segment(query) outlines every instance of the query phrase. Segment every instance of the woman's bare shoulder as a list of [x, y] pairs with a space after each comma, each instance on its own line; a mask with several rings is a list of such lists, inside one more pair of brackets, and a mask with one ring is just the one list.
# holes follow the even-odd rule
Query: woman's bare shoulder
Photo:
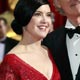
[[10, 54], [18, 54], [23, 53], [24, 49], [23, 47], [24, 46], [18, 45], [16, 46], [7, 53]]

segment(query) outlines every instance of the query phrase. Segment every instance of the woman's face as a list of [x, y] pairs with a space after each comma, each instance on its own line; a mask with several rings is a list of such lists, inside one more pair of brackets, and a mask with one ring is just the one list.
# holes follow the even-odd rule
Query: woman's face
[[49, 5], [45, 4], [47, 5], [43, 5], [39, 7], [33, 15], [29, 23], [26, 27], [26, 30], [33, 38], [38, 39], [43, 39], [45, 36], [46, 38], [46, 36], [48, 33], [52, 25], [51, 16], [51, 11]]

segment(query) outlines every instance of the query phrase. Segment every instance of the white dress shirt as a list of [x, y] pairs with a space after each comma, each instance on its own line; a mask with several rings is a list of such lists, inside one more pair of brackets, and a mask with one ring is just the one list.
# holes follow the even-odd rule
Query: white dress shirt
[[[75, 80], [76, 75], [80, 64], [80, 34], [75, 33], [73, 37], [70, 39], [66, 33], [66, 42], [68, 53], [70, 64], [73, 76], [73, 79]], [[67, 28], [71, 28], [75, 29], [75, 28], [69, 21], [68, 19], [67, 22], [65, 26]]]
[[[3, 59], [5, 50], [5, 43], [0, 43], [0, 63]], [[0, 42], [5, 40], [7, 38], [5, 37], [1, 39], [0, 38]]]
[[0, 43], [0, 63], [2, 61], [4, 56], [5, 44], [4, 43]]

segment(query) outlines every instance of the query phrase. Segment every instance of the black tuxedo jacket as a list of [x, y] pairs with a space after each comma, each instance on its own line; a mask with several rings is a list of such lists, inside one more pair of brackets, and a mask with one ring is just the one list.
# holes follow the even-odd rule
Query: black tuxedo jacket
[[11, 38], [7, 37], [5, 41], [4, 42], [5, 46], [5, 50], [4, 53], [5, 51], [4, 55], [8, 53], [15, 45], [17, 45], [18, 42], [20, 42]]
[[53, 57], [59, 70], [61, 76], [61, 80], [73, 80], [72, 74], [69, 61], [67, 50], [66, 41], [66, 31], [64, 27], [60, 27], [60, 28], [56, 30], [51, 33], [43, 40], [42, 44], [46, 45], [49, 49], [51, 49]]

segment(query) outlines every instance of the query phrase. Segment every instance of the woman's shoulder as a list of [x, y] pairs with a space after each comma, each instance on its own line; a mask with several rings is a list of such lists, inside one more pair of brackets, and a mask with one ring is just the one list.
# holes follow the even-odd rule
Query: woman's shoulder
[[5, 63], [10, 63], [14, 61], [15, 57], [15, 55], [11, 53], [12, 54], [9, 54], [5, 55], [5, 56], [2, 62]]
[[17, 68], [18, 65], [19, 67], [22, 63], [20, 59], [17, 55], [10, 53], [12, 54], [9, 54], [5, 55], [5, 56], [2, 62], [1, 61], [1, 66], [7, 66], [5, 67], [10, 66], [12, 68], [18, 69]]
[[15, 54], [16, 55], [21, 53], [25, 50], [21, 47], [23, 46], [17, 45], [9, 51], [8, 54]]

